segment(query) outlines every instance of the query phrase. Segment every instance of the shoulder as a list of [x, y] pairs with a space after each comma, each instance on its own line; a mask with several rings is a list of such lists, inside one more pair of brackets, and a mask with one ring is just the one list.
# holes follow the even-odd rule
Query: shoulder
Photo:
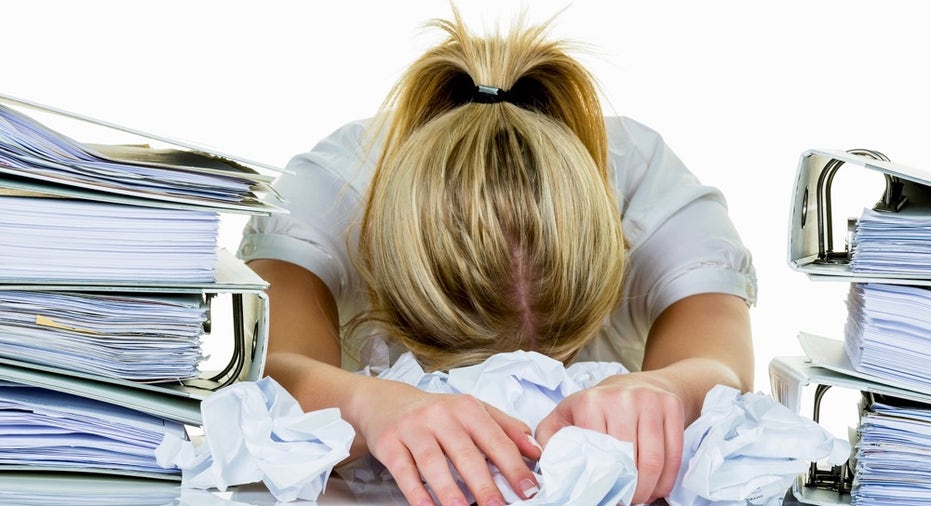
[[[665, 166], [670, 162], [678, 162], [674, 157], [670, 160], [668, 147], [660, 134], [655, 130], [629, 117], [617, 116], [606, 116], [605, 122], [608, 139], [609, 163], [609, 177], [613, 180], [615, 189], [623, 200], [622, 208], [626, 206], [628, 200], [638, 191], [644, 189], [644, 180], [655, 179], [670, 168]], [[674, 163], [677, 169], [685, 169], [678, 163]], [[660, 189], [646, 184], [646, 188]]]
[[323, 172], [330, 176], [347, 182], [357, 190], [363, 189], [371, 178], [380, 148], [380, 138], [373, 129], [374, 122], [371, 117], [353, 121], [342, 125], [320, 141], [309, 151], [297, 154], [288, 163], [287, 169], [299, 175]]
[[609, 152], [613, 158], [619, 156], [651, 158], [659, 151], [666, 148], [664, 139], [656, 130], [632, 118], [621, 116], [605, 116], [605, 123], [608, 140]]

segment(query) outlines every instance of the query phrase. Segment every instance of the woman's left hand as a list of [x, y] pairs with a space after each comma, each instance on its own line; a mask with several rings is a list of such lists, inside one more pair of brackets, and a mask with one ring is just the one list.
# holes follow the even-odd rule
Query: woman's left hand
[[671, 492], [676, 480], [681, 461], [685, 415], [683, 401], [659, 371], [623, 374], [608, 377], [596, 386], [575, 393], [567, 397], [538, 425], [535, 436], [544, 447], [552, 435], [563, 427], [572, 425], [608, 434], [620, 440], [632, 442], [638, 471], [637, 485], [633, 498], [633, 504], [647, 503], [666, 496]]

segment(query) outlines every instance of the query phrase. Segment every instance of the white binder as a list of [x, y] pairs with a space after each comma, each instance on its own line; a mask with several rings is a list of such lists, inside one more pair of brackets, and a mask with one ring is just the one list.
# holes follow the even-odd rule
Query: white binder
[[875, 207], [892, 213], [905, 206], [928, 208], [931, 213], [931, 170], [914, 168], [891, 162], [883, 154], [870, 150], [813, 150], [802, 153], [796, 175], [788, 228], [788, 264], [794, 269], [804, 273], [816, 281], [869, 281], [931, 285], [931, 277], [920, 278], [898, 275], [853, 274], [849, 268], [849, 252], [843, 242], [843, 238], [835, 237], [833, 230], [847, 228], [847, 216], [837, 216], [832, 207], [832, 182], [841, 171], [862, 170], [875, 171], [883, 176], [886, 185], [875, 188], [875, 202], [863, 202], [863, 207]]
[[[229, 299], [231, 319], [229, 336], [210, 335], [209, 339], [227, 339], [233, 351], [228, 364], [222, 370], [178, 383], [142, 383], [99, 376], [8, 358], [0, 358], [0, 379], [53, 389], [129, 406], [170, 419], [193, 425], [201, 424], [199, 402], [215, 390], [236, 381], [253, 381], [262, 377], [267, 346], [268, 316], [267, 284], [231, 253], [221, 249], [218, 253], [215, 279], [211, 282], [108, 282], [72, 280], [56, 281], [37, 279], [0, 279], [0, 290], [30, 290], [84, 292], [120, 292], [200, 294], [213, 306]], [[72, 139], [105, 155], [108, 160], [194, 174], [216, 174], [242, 179], [250, 183], [255, 195], [241, 202], [220, 202], [92, 184], [11, 165], [0, 163], [0, 194], [27, 195], [31, 193], [130, 205], [176, 209], [192, 209], [229, 213], [260, 215], [286, 212], [277, 193], [271, 185], [274, 176], [262, 172], [282, 172], [280, 168], [245, 159], [179, 140], [156, 135], [0, 93], [0, 104], [28, 116], [34, 111], [50, 119], [59, 119], [74, 127], [96, 127], [96, 131], [114, 134], [127, 142], [113, 145], [89, 144], [93, 139]], [[55, 140], [70, 133], [55, 129]]]
[[255, 381], [262, 378], [267, 347], [269, 309], [266, 293], [267, 283], [259, 277], [240, 260], [225, 250], [220, 250], [216, 282], [207, 284], [191, 284], [159, 285], [131, 283], [100, 285], [0, 283], [0, 290], [21, 290], [106, 291], [158, 293], [202, 293], [214, 305], [221, 296], [228, 297], [231, 308], [230, 335], [210, 335], [210, 339], [226, 339], [232, 351], [229, 363], [220, 371], [205, 372], [201, 377], [176, 383], [140, 383], [114, 378], [109, 378], [6, 358], [0, 358], [0, 379], [62, 391], [128, 406], [166, 418], [194, 425], [202, 423], [198, 403], [217, 389], [236, 381]]

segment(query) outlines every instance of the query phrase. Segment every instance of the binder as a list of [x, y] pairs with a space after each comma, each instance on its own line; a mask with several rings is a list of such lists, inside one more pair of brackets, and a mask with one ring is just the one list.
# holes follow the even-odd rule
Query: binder
[[213, 339], [228, 339], [232, 351], [229, 362], [222, 370], [178, 383], [142, 383], [95, 375], [7, 358], [0, 358], [0, 379], [72, 393], [119, 404], [133, 406], [140, 410], [193, 425], [200, 425], [199, 403], [217, 389], [236, 381], [255, 381], [262, 378], [267, 347], [269, 308], [265, 290], [268, 285], [239, 259], [221, 248], [218, 255], [217, 278], [213, 283], [190, 284], [114, 283], [106, 285], [89, 285], [34, 283], [0, 284], [0, 290], [51, 290], [91, 292], [110, 291], [150, 293], [188, 293], [201, 294], [213, 304], [219, 304], [218, 299], [225, 296], [231, 305], [230, 336], [209, 336]]
[[861, 170], [872, 171], [881, 175], [886, 185], [875, 189], [876, 201], [863, 203], [864, 207], [871, 207], [884, 212], [894, 213], [906, 207], [928, 209], [931, 213], [931, 170], [915, 168], [892, 162], [882, 153], [872, 150], [857, 149], [848, 151], [811, 149], [802, 154], [796, 174], [788, 230], [788, 263], [794, 270], [804, 273], [816, 281], [869, 281], [931, 285], [931, 276], [855, 273], [851, 272], [849, 245], [842, 244], [842, 238], [835, 237], [834, 229], [851, 230], [853, 223], [845, 222], [849, 217], [837, 216], [832, 205], [832, 183], [841, 171]]
[[[9, 382], [5, 419], [35, 424], [36, 438], [29, 439], [30, 431], [17, 429], [7, 460], [0, 459], [0, 471], [21, 472], [35, 476], [128, 476], [174, 482], [181, 474], [150, 467], [147, 446], [130, 450], [139, 460], [127, 457], [124, 466], [99, 455], [131, 440], [115, 441], [109, 450], [81, 441], [75, 444], [91, 458], [104, 459], [82, 468], [81, 452], [61, 459], [42, 453], [61, 445], [56, 418], [46, 413], [58, 408], [68, 418], [74, 408], [100, 424], [87, 426], [82, 418], [70, 422], [89, 431], [75, 430], [77, 437], [103, 437], [90, 428], [103, 426], [108, 413], [121, 420], [157, 420], [156, 425], [183, 432], [179, 427], [203, 425], [199, 403], [221, 388], [239, 381], [257, 381], [263, 376], [267, 345], [269, 309], [265, 282], [230, 252], [216, 247], [216, 261], [212, 269], [215, 238], [209, 225], [196, 228], [182, 217], [206, 215], [216, 221], [219, 213], [262, 215], [286, 212], [283, 200], [270, 183], [281, 169], [185, 142], [151, 134], [0, 93], [0, 195], [43, 197], [4, 217], [13, 223], [10, 231], [26, 252], [10, 251], [10, 262], [22, 260], [22, 266], [0, 277], [0, 292], [18, 291], [4, 303], [15, 304], [4, 324], [12, 325], [5, 355], [0, 358], [0, 381]], [[32, 322], [27, 309], [52, 311], [48, 296], [68, 308], [80, 307], [90, 314], [111, 315], [107, 310], [124, 302], [100, 295], [118, 295], [134, 302], [165, 296], [184, 301], [176, 306], [196, 309], [170, 324], [156, 318], [141, 349], [148, 363], [86, 347], [81, 339], [97, 323], [83, 318], [88, 328], [64, 328], [68, 338], [62, 355], [25, 353], [46, 335], [48, 323]], [[49, 214], [51, 203], [64, 199], [94, 201], [102, 204], [88, 232], [105, 239], [98, 243], [83, 235], [87, 215], [58, 211], [57, 235], [47, 226], [37, 231], [23, 225]], [[121, 139], [119, 144], [87, 143], [31, 117], [34, 113], [81, 128], [91, 127]], [[137, 238], [127, 243], [114, 241], [118, 228], [106, 213], [130, 213], [129, 206], [165, 211], [144, 214], [138, 229], [119, 224]], [[217, 370], [202, 370], [188, 379], [199, 354], [197, 335], [229, 353]], [[202, 261], [195, 270], [164, 267], [177, 265], [189, 267], [187, 257], [160, 256], [146, 245], [164, 242], [172, 247], [194, 248]], [[114, 330], [108, 326], [99, 344], [134, 346], [133, 318], [124, 318]], [[89, 252], [90, 263], [60, 262], [48, 255], [46, 265], [31, 256], [30, 245], [37, 252]], [[150, 346], [181, 350], [187, 361], [183, 368], [165, 367], [148, 357], [172, 356], [163, 352], [149, 355]], [[122, 270], [106, 263], [128, 259], [127, 254], [97, 259], [94, 251], [137, 252]], [[169, 348], [158, 345], [161, 328], [166, 336], [182, 339], [183, 346]], [[114, 360], [105, 364], [120, 367], [94, 369], [97, 364], [74, 351], [89, 350], [88, 356]], [[46, 398], [45, 405], [14, 404], [12, 399], [26, 392], [33, 401]], [[69, 245], [40, 246], [43, 232]], [[144, 374], [132, 375], [131, 364], [150, 365]], [[174, 240], [178, 231], [196, 237], [193, 241]], [[112, 305], [83, 305], [85, 300], [104, 301]], [[177, 369], [186, 378], [167, 381]], [[148, 306], [126, 304], [151, 315]], [[125, 377], [153, 379], [133, 382]], [[73, 315], [58, 311], [66, 321]], [[156, 223], [163, 235], [154, 235]], [[73, 356], [80, 367], [66, 360]], [[83, 294], [82, 306], [74, 303]], [[47, 390], [78, 397], [51, 394]]]
[[[267, 346], [268, 318], [267, 283], [227, 250], [218, 249], [214, 278], [210, 281], [169, 280], [164, 282], [121, 279], [102, 281], [87, 280], [80, 277], [53, 280], [38, 278], [0, 279], [0, 290], [159, 294], [198, 294], [207, 302], [211, 316], [221, 314], [221, 306], [229, 315], [230, 335], [209, 335], [209, 339], [227, 341], [231, 352], [229, 362], [220, 370], [175, 383], [143, 383], [107, 377], [5, 357], [0, 359], [0, 379], [66, 392], [123, 405], [192, 425], [200, 425], [199, 403], [217, 389], [236, 381], [253, 381], [262, 377]], [[0, 160], [0, 194], [50, 196], [136, 206], [258, 215], [287, 212], [279, 204], [284, 203], [270, 183], [282, 169], [175, 139], [157, 135], [0, 93], [0, 105], [11, 110], [14, 118], [24, 117], [23, 122], [49, 138], [52, 145], [87, 147], [111, 161], [170, 175], [217, 176], [245, 181], [253, 194], [238, 203], [110, 186], [106, 180], [92, 182], [31, 171]], [[34, 112], [76, 128], [94, 127], [98, 133], [125, 139], [125, 143], [109, 145], [79, 141], [30, 117]], [[15, 141], [7, 154], [16, 152]]]
[[269, 171], [275, 174], [287, 171], [280, 168], [183, 141], [145, 132], [87, 116], [0, 93], [0, 105], [10, 107], [17, 112], [28, 115], [25, 111], [37, 112], [47, 117], [66, 121], [69, 125], [94, 126], [109, 134], [115, 134], [126, 140], [121, 144], [110, 145], [82, 142], [83, 146], [94, 150], [107, 160], [130, 165], [197, 175], [220, 175], [244, 180], [251, 184], [252, 196], [240, 202], [228, 202], [147, 191], [137, 188], [118, 187], [69, 177], [37, 173], [0, 162], [0, 188], [19, 194], [35, 193], [116, 203], [248, 214], [266, 214], [287, 212], [281, 205], [285, 202], [271, 184], [274, 178]]
[[[836, 197], [831, 190], [836, 177], [844, 171], [865, 171], [876, 174], [877, 186], [871, 200], [862, 201], [862, 206], [870, 212], [892, 216], [897, 214], [931, 215], [931, 170], [912, 167], [893, 162], [881, 152], [867, 149], [840, 150], [812, 149], [802, 153], [796, 174], [788, 226], [787, 260], [790, 268], [818, 282], [879, 283], [928, 287], [931, 283], [931, 274], [921, 272], [859, 271], [851, 267], [858, 253], [854, 237], [863, 218], [855, 219], [838, 215], [833, 205]], [[861, 415], [876, 398], [890, 398], [931, 409], [931, 392], [915, 386], [858, 371], [848, 357], [844, 341], [800, 331], [797, 337], [806, 356], [775, 357], [769, 364], [772, 392], [776, 400], [800, 414], [806, 395], [813, 391], [811, 419], [818, 421], [825, 394], [834, 386], [859, 394]], [[854, 467], [838, 466], [831, 469], [820, 469], [814, 462], [808, 473], [798, 477], [790, 492], [800, 504], [832, 505], [851, 504]], [[847, 231], [847, 237], [843, 239], [836, 235], [837, 230]]]
[[77, 472], [49, 472], [41, 473], [4, 470], [0, 475], [0, 503], [5, 504], [29, 505], [70, 504], [91, 504], [99, 506], [162, 506], [179, 503], [182, 493], [179, 483], [175, 481], [150, 479], [146, 477], [113, 475], [109, 476]]

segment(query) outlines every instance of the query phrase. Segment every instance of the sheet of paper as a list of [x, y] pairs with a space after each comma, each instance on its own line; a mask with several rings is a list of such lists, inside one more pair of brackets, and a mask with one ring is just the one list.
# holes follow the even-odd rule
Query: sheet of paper
[[736, 389], [719, 385], [711, 390], [705, 398], [700, 417], [685, 429], [682, 463], [675, 487], [666, 499], [670, 506], [746, 506], [751, 505], [780, 506], [787, 490], [798, 475], [806, 472], [812, 462], [824, 461], [834, 465], [844, 464], [850, 454], [850, 443], [836, 438], [818, 424], [791, 411], [770, 396], [759, 393], [740, 394]]
[[315, 500], [324, 489], [332, 468], [349, 455], [349, 448], [355, 435], [351, 425], [340, 418], [337, 408], [304, 413], [295, 399], [274, 380], [267, 377], [255, 382], [241, 382], [223, 388], [206, 399], [201, 405], [205, 442], [195, 447], [191, 442], [167, 435], [157, 450], [158, 462], [164, 466], [182, 468], [182, 487], [204, 489], [216, 488], [222, 491], [231, 486], [262, 481], [279, 501]]

